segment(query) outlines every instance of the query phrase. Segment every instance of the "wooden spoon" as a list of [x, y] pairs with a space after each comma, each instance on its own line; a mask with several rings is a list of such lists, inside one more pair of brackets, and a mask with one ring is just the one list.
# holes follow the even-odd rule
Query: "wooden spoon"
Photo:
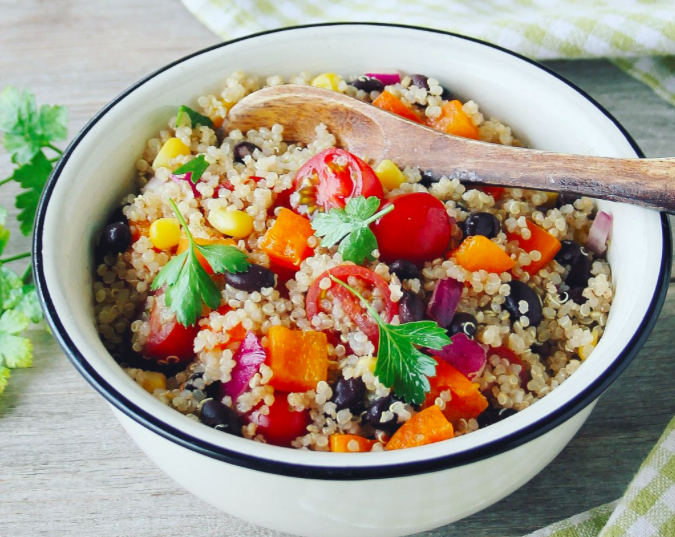
[[328, 90], [300, 85], [281, 85], [254, 92], [240, 101], [229, 111], [226, 129], [246, 131], [280, 124], [284, 126], [284, 139], [305, 144], [312, 142], [316, 136], [315, 127], [322, 122], [336, 138], [338, 145], [370, 162], [376, 163], [389, 158], [401, 167], [415, 166], [436, 177], [458, 178], [464, 182], [563, 192], [628, 203], [669, 212], [675, 212], [675, 159], [613, 158], [564, 154], [492, 144], [450, 135], [415, 123], [343, 94]]

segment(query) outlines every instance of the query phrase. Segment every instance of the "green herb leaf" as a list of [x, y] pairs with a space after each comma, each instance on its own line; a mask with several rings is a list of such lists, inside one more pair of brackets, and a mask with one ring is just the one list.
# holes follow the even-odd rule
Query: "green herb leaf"
[[5, 227], [7, 219], [8, 212], [6, 208], [0, 206], [0, 255], [2, 254], [5, 248], [9, 241], [10, 235], [10, 230]]
[[211, 245], [196, 245], [197, 250], [201, 253], [215, 272], [220, 273], [226, 272], [235, 273], [244, 272], [249, 268], [250, 264], [247, 259], [246, 253], [231, 245], [225, 245], [213, 244]]
[[13, 293], [16, 299], [16, 302], [12, 309], [26, 316], [34, 323], [40, 322], [43, 318], [43, 314], [39, 302], [36, 290], [34, 285], [30, 284], [13, 290]]
[[18, 335], [27, 329], [30, 323], [30, 319], [21, 313], [13, 310], [9, 310], [4, 312], [0, 318], [0, 366], [12, 368], [23, 368], [32, 366], [32, 357], [33, 345], [29, 339]]
[[10, 369], [7, 368], [3, 366], [0, 366], [0, 395], [3, 393], [7, 385], [9, 377], [10, 377]]
[[169, 201], [189, 241], [189, 246], [186, 251], [170, 260], [155, 277], [151, 286], [153, 291], [165, 286], [165, 303], [170, 310], [175, 313], [178, 322], [184, 326], [194, 325], [202, 313], [202, 304], [206, 304], [210, 309], [217, 309], [220, 305], [221, 293], [213, 280], [200, 264], [196, 254], [198, 250], [207, 260], [215, 273], [232, 272], [243, 272], [250, 266], [245, 253], [233, 246], [225, 245], [209, 245], [201, 246], [197, 245], [184, 219], [173, 200]]
[[176, 119], [176, 127], [180, 126], [183, 118], [186, 114], [190, 119], [192, 127], [196, 126], [200, 124], [207, 127], [213, 127], [213, 123], [211, 119], [199, 113], [187, 106], [183, 105], [179, 108]]
[[42, 191], [51, 173], [53, 165], [47, 158], [42, 151], [39, 151], [30, 162], [16, 169], [12, 177], [15, 181], [19, 182], [26, 191], [18, 195], [16, 199], [16, 205], [21, 211], [17, 217], [21, 224], [20, 227], [22, 233], [27, 236], [32, 232], [35, 216]]
[[51, 142], [65, 139], [67, 134], [66, 126], [67, 120], [67, 113], [65, 107], [43, 105], [38, 111], [34, 95], [27, 90], [21, 91], [13, 87], [6, 87], [0, 95], [0, 130], [4, 132], [4, 146], [12, 157], [12, 161], [19, 165], [24, 165], [31, 161], [43, 147], [50, 146]]
[[318, 213], [312, 221], [312, 226], [317, 237], [322, 237], [321, 246], [330, 247], [340, 242], [339, 250], [344, 260], [360, 264], [367, 260], [373, 261], [372, 253], [377, 247], [377, 239], [369, 227], [371, 223], [394, 209], [393, 204], [376, 213], [380, 203], [379, 198], [372, 196], [367, 198], [360, 196], [348, 200], [345, 209], [333, 208], [327, 213]]
[[395, 393], [409, 403], [421, 404], [431, 388], [427, 377], [434, 376], [436, 365], [434, 359], [420, 351], [418, 347], [424, 347], [438, 350], [452, 343], [445, 330], [432, 321], [422, 321], [397, 325], [387, 324], [357, 290], [332, 275], [331, 279], [348, 290], [358, 298], [377, 323], [379, 331], [379, 341], [375, 374], [384, 385], [394, 390]]
[[22, 286], [21, 278], [14, 272], [10, 269], [3, 265], [0, 265], [0, 312], [14, 308], [18, 302], [19, 298], [19, 294], [17, 292]]
[[181, 175], [191, 173], [190, 179], [193, 184], [197, 184], [209, 165], [209, 164], [206, 160], [204, 155], [198, 155], [198, 156], [176, 169], [173, 173], [173, 175]]

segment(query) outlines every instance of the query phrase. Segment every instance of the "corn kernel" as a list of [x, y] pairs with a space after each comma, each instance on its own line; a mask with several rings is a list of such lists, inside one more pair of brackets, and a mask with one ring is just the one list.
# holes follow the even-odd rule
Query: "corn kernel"
[[585, 345], [579, 349], [578, 354], [582, 361], [588, 358], [590, 354], [595, 348], [598, 342], [599, 334], [598, 330], [595, 328], [591, 331], [593, 338], [591, 344]]
[[141, 387], [151, 394], [157, 389], [166, 390], [166, 378], [164, 374], [157, 372], [144, 371], [142, 377], [140, 380]]
[[336, 91], [338, 90], [338, 85], [342, 79], [340, 76], [334, 73], [324, 73], [319, 75], [312, 80], [311, 85], [318, 88], [322, 88], [331, 90]]
[[397, 188], [406, 181], [405, 176], [394, 162], [388, 159], [385, 159], [380, 162], [375, 169], [376, 174], [382, 184], [382, 186], [388, 190], [393, 190]]
[[170, 161], [180, 155], [186, 156], [191, 154], [190, 148], [183, 143], [179, 138], [169, 138], [160, 149], [152, 164], [153, 169], [156, 169], [160, 167], [170, 167]]
[[248, 214], [240, 210], [231, 211], [221, 207], [210, 212], [208, 218], [209, 223], [216, 229], [223, 234], [238, 238], [243, 238], [248, 236], [253, 230], [253, 218]]
[[151, 224], [149, 232], [150, 239], [154, 247], [161, 250], [165, 250], [170, 249], [178, 245], [181, 237], [181, 230], [178, 220], [174, 218], [160, 218]]

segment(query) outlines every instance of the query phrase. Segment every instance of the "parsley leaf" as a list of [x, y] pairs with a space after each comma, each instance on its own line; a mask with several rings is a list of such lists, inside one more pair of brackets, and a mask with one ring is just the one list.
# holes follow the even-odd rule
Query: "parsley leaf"
[[10, 369], [7, 368], [3, 366], [0, 366], [0, 394], [2, 394], [7, 385], [8, 380], [10, 376]]
[[7, 209], [1, 206], [0, 207], [0, 256], [8, 243], [10, 236], [10, 230], [5, 227], [8, 213]]
[[436, 366], [434, 359], [420, 351], [418, 347], [424, 347], [438, 350], [452, 343], [445, 330], [433, 321], [420, 321], [397, 325], [387, 324], [357, 290], [332, 275], [331, 279], [348, 290], [358, 298], [377, 323], [379, 331], [379, 344], [375, 374], [384, 385], [390, 388], [407, 402], [421, 405], [430, 389], [428, 377], [434, 375]]
[[198, 155], [197, 157], [176, 169], [172, 174], [176, 176], [187, 174], [190, 174], [189, 179], [193, 184], [197, 184], [204, 173], [210, 164], [206, 160], [204, 155]]
[[374, 196], [367, 198], [360, 196], [348, 200], [345, 209], [333, 208], [327, 213], [318, 213], [314, 218], [311, 224], [316, 236], [322, 237], [321, 246], [330, 247], [340, 242], [339, 251], [345, 261], [351, 261], [357, 264], [362, 264], [366, 260], [370, 261], [374, 260], [372, 253], [377, 247], [377, 241], [369, 225], [394, 209], [394, 205], [390, 205], [376, 213], [380, 203], [380, 199]]
[[203, 126], [209, 127], [213, 127], [213, 123], [211, 119], [199, 113], [187, 106], [183, 105], [179, 108], [176, 118], [176, 127], [179, 127], [185, 114], [190, 118], [191, 124], [193, 127], [199, 124]]
[[17, 290], [21, 289], [22, 282], [18, 275], [10, 269], [0, 263], [0, 313], [6, 310], [10, 310], [17, 304], [18, 300]]
[[13, 310], [9, 310], [4, 312], [0, 318], [0, 366], [12, 368], [19, 368], [30, 367], [32, 364], [32, 355], [33, 345], [29, 339], [18, 335], [27, 329], [30, 323], [30, 319], [21, 313]]
[[21, 223], [20, 228], [22, 233], [27, 236], [32, 232], [33, 226], [38, 205], [42, 191], [51, 173], [53, 165], [41, 150], [32, 159], [29, 163], [22, 166], [15, 170], [12, 179], [20, 183], [22, 187], [27, 190], [18, 195], [16, 199], [16, 207], [22, 209], [17, 218]]
[[212, 309], [220, 307], [221, 293], [213, 280], [201, 265], [196, 254], [198, 250], [206, 259], [215, 273], [229, 272], [233, 273], [246, 271], [250, 265], [246, 254], [234, 246], [226, 245], [197, 245], [184, 219], [174, 201], [169, 199], [171, 206], [188, 238], [190, 244], [187, 250], [171, 259], [156, 276], [151, 285], [153, 291], [165, 286], [165, 300], [167, 307], [176, 314], [177, 321], [184, 326], [194, 325], [201, 314], [203, 304]]
[[13, 162], [19, 165], [27, 164], [40, 152], [43, 147], [51, 147], [51, 142], [66, 139], [67, 133], [66, 127], [67, 119], [67, 113], [65, 107], [44, 105], [38, 110], [34, 95], [27, 90], [21, 91], [13, 87], [6, 87], [0, 95], [0, 128], [4, 133], [4, 146], [10, 154]]
[[39, 302], [36, 290], [34, 285], [29, 284], [13, 290], [12, 295], [16, 301], [11, 310], [21, 313], [30, 319], [34, 323], [40, 322], [43, 318], [43, 314]]

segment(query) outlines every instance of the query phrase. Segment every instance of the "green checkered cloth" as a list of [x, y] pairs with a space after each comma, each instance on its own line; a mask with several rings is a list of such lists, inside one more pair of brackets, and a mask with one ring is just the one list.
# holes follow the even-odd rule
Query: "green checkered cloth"
[[675, 419], [673, 419], [641, 467], [621, 499], [615, 502], [604, 505], [532, 533], [529, 537], [675, 537]]
[[478, 38], [540, 60], [568, 58], [610, 58], [618, 67], [651, 87], [658, 94], [675, 106], [675, 6], [672, 0], [366, 0], [182, 0], [186, 7], [211, 30], [225, 40], [264, 30], [300, 24], [339, 21], [372, 21], [408, 24], [436, 28]]

